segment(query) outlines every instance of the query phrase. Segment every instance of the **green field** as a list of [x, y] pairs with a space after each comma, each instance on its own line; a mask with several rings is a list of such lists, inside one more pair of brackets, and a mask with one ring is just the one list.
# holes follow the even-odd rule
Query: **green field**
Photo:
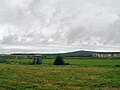
[[31, 59], [7, 59], [9, 60], [5, 63], [0, 63], [0, 90], [120, 90], [120, 59], [104, 59], [90, 58], [84, 59], [86, 58], [78, 59], [80, 58], [72, 59], [68, 58], [70, 59], [65, 59], [65, 62], [71, 64], [69, 65], [63, 65], [59, 66], [53, 65], [53, 63], [54, 59], [43, 59], [43, 64], [41, 65], [30, 65]]

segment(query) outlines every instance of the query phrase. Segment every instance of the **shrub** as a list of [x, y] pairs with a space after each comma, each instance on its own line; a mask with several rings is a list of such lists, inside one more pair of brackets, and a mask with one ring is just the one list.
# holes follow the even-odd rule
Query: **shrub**
[[64, 65], [71, 65], [69, 63], [65, 63]]
[[55, 58], [54, 65], [64, 65], [64, 61], [62, 56], [58, 56]]
[[115, 67], [120, 67], [120, 65], [115, 65]]

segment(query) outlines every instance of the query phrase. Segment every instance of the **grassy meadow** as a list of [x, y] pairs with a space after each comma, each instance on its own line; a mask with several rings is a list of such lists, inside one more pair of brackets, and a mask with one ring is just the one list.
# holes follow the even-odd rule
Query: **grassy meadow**
[[71, 65], [58, 65], [60, 66], [53, 65], [54, 58], [44, 59], [43, 60], [43, 64], [39, 65], [30, 65], [30, 62], [32, 62], [32, 59], [16, 59], [10, 58], [12, 59], [7, 59], [7, 62], [3, 63], [0, 63], [0, 90], [120, 90], [120, 59], [110, 59], [86, 58], [66, 58], [64, 59], [66, 63], [68, 63]]

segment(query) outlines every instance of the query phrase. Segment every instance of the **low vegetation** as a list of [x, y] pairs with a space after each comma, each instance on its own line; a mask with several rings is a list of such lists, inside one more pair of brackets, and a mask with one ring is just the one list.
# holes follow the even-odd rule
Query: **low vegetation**
[[56, 56], [54, 63], [54, 65], [64, 65], [65, 63], [62, 56]]
[[70, 59], [64, 59], [65, 62], [71, 64], [69, 65], [62, 65], [56, 66], [58, 65], [53, 65], [54, 59], [43, 59], [43, 64], [39, 65], [30, 65], [30, 64], [32, 61], [32, 59], [8, 59], [6, 63], [0, 63], [0, 90], [120, 90], [120, 59], [102, 59], [92, 58], [84, 59], [86, 58], [78, 59], [80, 58], [72, 59], [68, 58]]

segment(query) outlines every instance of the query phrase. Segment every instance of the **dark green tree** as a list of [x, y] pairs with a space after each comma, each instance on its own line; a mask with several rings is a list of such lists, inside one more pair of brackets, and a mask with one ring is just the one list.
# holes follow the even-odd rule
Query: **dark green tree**
[[55, 58], [54, 65], [64, 65], [64, 61], [62, 56], [58, 56]]

